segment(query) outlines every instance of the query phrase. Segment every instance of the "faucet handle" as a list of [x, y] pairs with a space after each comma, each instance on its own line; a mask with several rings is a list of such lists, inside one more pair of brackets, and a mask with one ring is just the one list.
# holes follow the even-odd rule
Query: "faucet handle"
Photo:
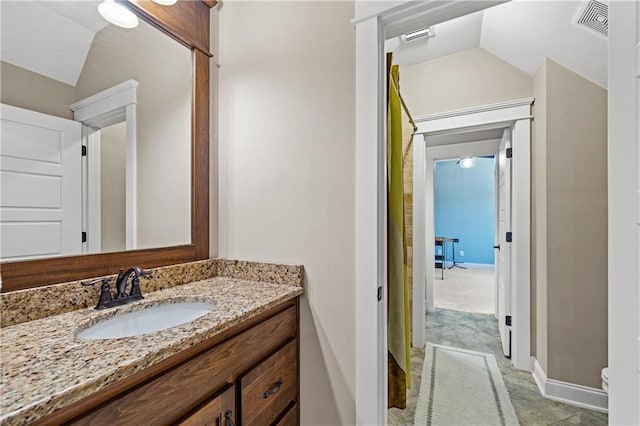
[[104, 278], [99, 278], [88, 281], [82, 281], [81, 284], [83, 286], [93, 286], [98, 283], [107, 284], [109, 284], [110, 280], [109, 278], [103, 277]]
[[88, 281], [82, 282], [81, 281], [81, 285], [86, 286], [92, 286], [98, 283], [102, 283], [98, 302], [95, 308], [98, 310], [106, 308], [108, 303], [112, 301], [112, 298], [110, 286], [110, 279], [105, 277]]
[[149, 269], [145, 270], [143, 269], [139, 269], [138, 273], [138, 277], [140, 278], [145, 277], [151, 277], [151, 276], [154, 271], [153, 269]]

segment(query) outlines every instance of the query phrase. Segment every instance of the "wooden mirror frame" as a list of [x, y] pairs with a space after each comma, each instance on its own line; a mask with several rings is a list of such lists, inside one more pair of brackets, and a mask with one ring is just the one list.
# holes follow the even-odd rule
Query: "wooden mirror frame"
[[209, 258], [209, 147], [210, 63], [210, 8], [216, 5], [216, 0], [180, 0], [172, 6], [163, 6], [148, 0], [116, 0], [131, 10], [140, 18], [192, 50], [192, 91], [191, 162], [191, 244], [159, 248], [98, 254], [94, 254], [2, 263], [0, 267], [2, 282], [1, 293], [94, 277], [115, 274], [121, 268], [137, 266], [147, 268], [205, 259]]

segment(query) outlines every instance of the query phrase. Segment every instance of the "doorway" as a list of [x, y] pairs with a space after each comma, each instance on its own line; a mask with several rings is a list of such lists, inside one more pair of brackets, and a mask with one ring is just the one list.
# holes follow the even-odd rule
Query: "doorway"
[[[385, 298], [373, 299], [370, 295], [385, 285], [385, 250], [384, 133], [384, 81], [385, 73], [382, 58], [384, 40], [490, 7], [501, 2], [451, 2], [424, 2], [400, 4], [372, 4], [356, 8], [356, 33], [357, 65], [356, 92], [357, 105], [356, 124], [356, 274], [356, 416], [358, 424], [384, 424], [385, 376]], [[637, 96], [637, 75], [634, 59], [638, 54], [635, 35], [638, 24], [637, 4], [631, 2], [611, 2], [610, 7], [611, 30], [609, 36], [609, 80], [612, 84], [609, 93], [609, 206], [615, 206], [617, 201], [632, 204], [631, 199], [636, 193], [627, 170], [637, 171], [637, 158], [625, 154], [637, 148], [637, 127], [632, 116], [637, 113], [634, 101]], [[637, 420], [637, 410], [633, 411], [621, 404], [637, 399], [637, 375], [627, 354], [637, 353], [637, 348], [631, 348], [632, 342], [637, 342], [637, 328], [622, 320], [620, 312], [637, 312], [637, 298], [630, 298], [629, 294], [637, 294], [637, 288], [631, 289], [621, 277], [638, 275], [624, 265], [635, 265], [631, 260], [637, 256], [637, 245], [619, 231], [632, 225], [636, 229], [636, 221], [632, 217], [636, 209], [619, 209], [609, 217], [610, 228], [616, 233], [609, 233], [609, 250], [614, 253], [609, 259], [609, 337], [610, 358], [620, 362], [616, 377], [620, 384], [619, 392], [611, 392], [618, 419], [625, 414]], [[619, 309], [622, 305], [632, 307], [624, 310]], [[627, 171], [626, 177], [622, 179], [622, 170]], [[375, 379], [369, 372], [377, 371]], [[617, 244], [628, 240], [629, 244]], [[416, 286], [419, 292], [424, 286]], [[619, 348], [611, 353], [611, 347]]]
[[[504, 352], [517, 369], [530, 371], [530, 148], [531, 139], [530, 127], [532, 98], [522, 99], [440, 114], [425, 116], [415, 119], [418, 129], [414, 137], [413, 152], [415, 162], [413, 180], [414, 206], [414, 283], [425, 282], [425, 286], [413, 285], [413, 345], [421, 348], [425, 342], [425, 319], [421, 312], [435, 310], [435, 292], [436, 272], [435, 265], [424, 259], [435, 259], [435, 246], [429, 243], [435, 241], [434, 180], [434, 165], [436, 161], [454, 158], [477, 157], [495, 154], [504, 158], [503, 163], [509, 166], [510, 185], [509, 192], [514, 195], [509, 202], [512, 211], [508, 222], [510, 229], [503, 229], [503, 235], [495, 234], [495, 241], [509, 257], [508, 272], [505, 276], [518, 285], [513, 287], [506, 283], [501, 293], [497, 291], [500, 282], [496, 280], [496, 301], [502, 300], [502, 305], [496, 303], [496, 312], [502, 332]], [[507, 232], [520, 236], [512, 242], [506, 242]], [[512, 148], [510, 152], [511, 159], [506, 163], [507, 148]], [[505, 241], [498, 244], [498, 237]], [[507, 321], [514, 325], [507, 326]]]
[[435, 297], [434, 304], [436, 308], [473, 313], [494, 315], [496, 311], [495, 251], [496, 223], [496, 201], [495, 154], [485, 156], [454, 158], [435, 161], [434, 167], [434, 195]]

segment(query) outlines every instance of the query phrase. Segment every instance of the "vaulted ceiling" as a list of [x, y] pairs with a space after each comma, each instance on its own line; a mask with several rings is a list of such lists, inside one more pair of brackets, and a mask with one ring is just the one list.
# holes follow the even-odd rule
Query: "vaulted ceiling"
[[75, 1], [23, 1], [1, 0], [0, 5], [0, 36], [1, 44], [0, 59], [4, 61], [68, 84], [72, 86], [76, 85], [95, 34], [109, 24], [99, 14], [97, 7], [98, 2], [93, 0]]
[[587, 6], [598, 7], [593, 17], [594, 23], [600, 24], [604, 5], [600, 2], [578, 1], [548, 1], [514, 0], [477, 13], [446, 22], [435, 26], [435, 37], [404, 43], [398, 38], [387, 40], [387, 51], [394, 51], [394, 62], [404, 66], [408, 66], [476, 47], [482, 48], [528, 74], [534, 75], [544, 58], [548, 57], [579, 74], [602, 87], [607, 88], [607, 40], [606, 36], [586, 26], [577, 24], [577, 20]]

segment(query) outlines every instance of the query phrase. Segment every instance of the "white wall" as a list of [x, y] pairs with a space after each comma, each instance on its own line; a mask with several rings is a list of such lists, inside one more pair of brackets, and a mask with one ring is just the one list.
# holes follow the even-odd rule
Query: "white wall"
[[354, 251], [355, 201], [355, 129], [354, 120], [355, 104], [355, 33], [350, 21], [355, 10], [352, 2], [226, 2], [219, 11], [219, 86], [219, 256], [224, 257], [305, 265], [306, 270], [305, 293], [301, 306], [301, 425], [349, 425], [355, 423], [355, 255]]

